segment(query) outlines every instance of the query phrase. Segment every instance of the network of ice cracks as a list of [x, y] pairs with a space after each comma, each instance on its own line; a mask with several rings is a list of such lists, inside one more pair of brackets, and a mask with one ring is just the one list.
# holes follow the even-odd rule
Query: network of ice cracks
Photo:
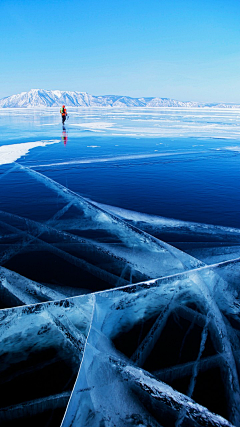
[[61, 426], [66, 427], [109, 426], [240, 426], [240, 346], [239, 287], [240, 265], [240, 230], [154, 217], [98, 205], [87, 200], [40, 173], [16, 163], [1, 168], [0, 185], [7, 191], [16, 173], [21, 175], [21, 191], [28, 188], [29, 199], [23, 199], [20, 209], [0, 211], [0, 311], [1, 397], [0, 426], [19, 425], [20, 421], [26, 426]]

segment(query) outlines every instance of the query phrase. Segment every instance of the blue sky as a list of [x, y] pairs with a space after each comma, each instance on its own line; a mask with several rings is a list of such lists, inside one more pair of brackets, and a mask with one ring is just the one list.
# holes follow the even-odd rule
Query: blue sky
[[240, 0], [68, 0], [1, 0], [0, 26], [1, 30], [1, 43], [0, 98], [34, 88], [85, 91], [93, 95], [116, 94], [127, 95], [135, 97], [146, 96], [155, 96], [206, 102], [240, 102]]

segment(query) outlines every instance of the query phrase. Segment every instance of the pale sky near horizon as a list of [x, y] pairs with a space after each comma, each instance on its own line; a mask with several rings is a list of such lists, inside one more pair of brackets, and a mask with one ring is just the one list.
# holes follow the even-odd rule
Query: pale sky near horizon
[[240, 103], [240, 0], [57, 0], [1, 0], [0, 26], [1, 30], [1, 71], [0, 98], [35, 88], [83, 91], [95, 95], [115, 94], [136, 97], [157, 96], [187, 101]]

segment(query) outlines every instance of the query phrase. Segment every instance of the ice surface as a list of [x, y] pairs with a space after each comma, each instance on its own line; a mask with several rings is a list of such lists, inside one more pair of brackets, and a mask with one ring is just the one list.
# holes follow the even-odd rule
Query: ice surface
[[[21, 117], [21, 126], [11, 127], [11, 136], [3, 127], [4, 144], [2, 149], [14, 154], [14, 158], [1, 157], [0, 178], [1, 185], [0, 240], [0, 379], [2, 394], [0, 409], [0, 425], [15, 426], [21, 423], [26, 426], [101, 427], [126, 426], [171, 427], [240, 426], [240, 318], [240, 229], [186, 221], [150, 215], [110, 206], [111, 199], [104, 205], [83, 197], [64, 180], [57, 180], [56, 168], [77, 168], [81, 179], [81, 166], [100, 167], [106, 163], [114, 168], [126, 162], [155, 161], [160, 158], [189, 159], [191, 150], [139, 151], [126, 152], [120, 147], [116, 154], [104, 150], [103, 140], [97, 139], [85, 141], [88, 155], [68, 156], [63, 144], [55, 144], [57, 120], [55, 112], [20, 112], [16, 110], [13, 115]], [[239, 112], [209, 111], [168, 111], [163, 113], [148, 111], [97, 111], [72, 111], [72, 128], [75, 135], [92, 131], [100, 131], [109, 136], [115, 133], [158, 136], [177, 133], [205, 136], [238, 138]], [[237, 142], [216, 141], [215, 151], [204, 148], [204, 141], [198, 140], [192, 155], [233, 155], [236, 162], [238, 154]], [[25, 143], [20, 134], [33, 118], [38, 129], [37, 138], [31, 139], [31, 128]], [[6, 116], [11, 123], [11, 113], [0, 111], [0, 117]], [[40, 142], [50, 142], [42, 148]], [[18, 158], [20, 163], [10, 163]], [[46, 151], [53, 154], [45, 157]]]
[[[238, 254], [240, 233], [238, 229], [172, 220], [131, 212], [97, 204], [84, 198], [42, 174], [26, 167], [17, 165], [5, 170], [2, 182], [7, 186], [12, 174], [17, 173], [41, 186], [42, 190], [35, 202], [40, 216], [44, 198], [56, 194], [61, 200], [60, 204], [50, 204], [45, 220], [40, 222], [27, 209], [28, 204], [25, 199], [20, 216], [13, 212], [0, 211], [1, 236], [0, 241], [0, 290], [2, 311], [0, 352], [2, 364], [2, 387], [8, 387], [0, 411], [0, 419], [8, 425], [13, 425], [20, 419], [24, 422], [40, 417], [42, 425], [47, 425], [49, 410], [53, 413], [53, 426], [63, 419], [62, 426], [140, 425], [163, 426], [206, 425], [221, 426], [240, 425], [239, 355], [240, 323], [238, 319], [240, 304], [239, 286], [240, 258], [231, 259]], [[24, 381], [40, 383], [41, 392], [35, 391], [21, 396], [20, 390]], [[53, 380], [54, 387], [47, 385], [46, 379], [61, 369], [60, 381]], [[178, 249], [186, 243], [188, 252], [197, 253], [202, 261]], [[204, 260], [215, 261], [207, 266]], [[40, 370], [45, 372], [40, 382]], [[15, 391], [11, 397], [12, 387]]]

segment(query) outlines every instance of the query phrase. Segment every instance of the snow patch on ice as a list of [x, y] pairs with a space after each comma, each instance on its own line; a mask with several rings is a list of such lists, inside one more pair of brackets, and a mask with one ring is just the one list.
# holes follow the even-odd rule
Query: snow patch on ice
[[16, 144], [6, 145], [0, 146], [0, 165], [13, 163], [23, 156], [27, 154], [32, 149], [38, 147], [44, 147], [47, 145], [58, 143], [61, 141], [59, 140], [49, 140], [47, 141], [39, 141], [31, 142]]

